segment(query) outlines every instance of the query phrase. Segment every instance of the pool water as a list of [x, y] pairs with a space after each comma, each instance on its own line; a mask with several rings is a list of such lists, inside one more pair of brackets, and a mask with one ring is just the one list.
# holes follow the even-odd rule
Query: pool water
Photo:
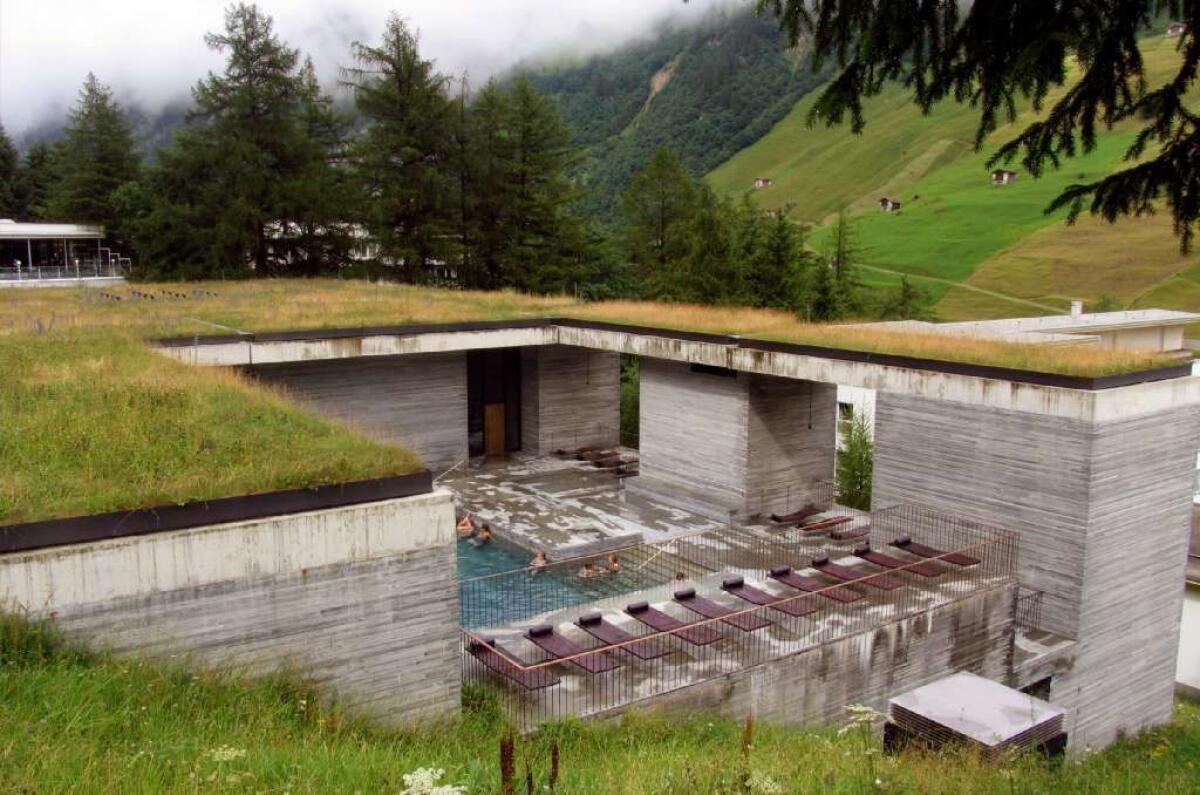
[[[471, 628], [500, 625], [541, 613], [576, 605], [580, 605], [658, 584], [650, 576], [628, 570], [591, 579], [579, 578], [575, 569], [542, 571], [535, 574], [519, 570], [527, 567], [531, 556], [523, 550], [496, 541], [478, 548], [463, 539], [458, 544], [457, 571], [460, 582], [460, 621], [464, 627]], [[481, 580], [471, 579], [505, 572], [513, 573]]]

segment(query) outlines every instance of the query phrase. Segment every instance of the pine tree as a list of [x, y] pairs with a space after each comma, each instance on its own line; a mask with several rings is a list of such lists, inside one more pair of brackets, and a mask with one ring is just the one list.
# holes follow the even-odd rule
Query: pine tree
[[870, 420], [859, 410], [854, 410], [850, 418], [841, 449], [837, 451], [836, 470], [836, 500], [839, 504], [862, 510], [870, 510], [873, 480], [873, 440]]
[[808, 257], [803, 253], [800, 234], [795, 225], [784, 212], [777, 212], [765, 220], [760, 242], [748, 273], [748, 286], [753, 305], [764, 307], [795, 307], [801, 297], [808, 268]]
[[513, 186], [509, 178], [510, 165], [514, 157], [510, 129], [510, 107], [507, 94], [493, 81], [489, 81], [471, 104], [466, 114], [465, 134], [469, 142], [459, 161], [464, 229], [464, 248], [471, 267], [463, 274], [464, 286], [494, 290], [504, 285], [507, 271], [509, 213], [513, 205], [511, 194]]
[[110, 89], [89, 72], [80, 92], [78, 101], [71, 113], [65, 135], [54, 156], [54, 180], [49, 184], [46, 200], [46, 215], [57, 220], [98, 224], [116, 230], [122, 220], [113, 203], [113, 193], [124, 184], [136, 179], [140, 165], [132, 130], [119, 104], [114, 100]]
[[0, 217], [13, 218], [23, 215], [20, 199], [20, 171], [19, 156], [4, 128], [0, 124]]
[[17, 198], [18, 213], [21, 217], [31, 220], [39, 220], [45, 217], [47, 199], [50, 186], [55, 179], [53, 152], [50, 145], [44, 142], [39, 142], [30, 146], [26, 152], [18, 177]]
[[634, 178], [623, 197], [626, 245], [630, 258], [637, 269], [642, 294], [651, 298], [666, 297], [672, 293], [679, 278], [680, 261], [688, 252], [690, 243], [689, 226], [699, 199], [699, 186], [678, 156], [670, 150], [660, 148]]
[[896, 293], [885, 301], [881, 314], [881, 318], [887, 320], [932, 320], [932, 314], [929, 309], [930, 299], [926, 293], [911, 282], [910, 278], [906, 275], [901, 278], [900, 285]]
[[667, 300], [680, 300], [708, 304], [726, 304], [737, 303], [743, 298], [741, 269], [735, 246], [734, 221], [731, 209], [706, 186], [700, 186], [693, 216], [689, 224], [689, 250], [669, 289], [661, 297]]
[[454, 176], [449, 165], [455, 154], [451, 132], [458, 116], [448, 94], [449, 79], [435, 71], [434, 62], [421, 58], [417, 37], [399, 16], [392, 14], [378, 46], [355, 42], [352, 47], [356, 67], [345, 70], [346, 82], [353, 88], [356, 108], [368, 125], [351, 152], [359, 188], [366, 195], [366, 226], [385, 256], [400, 265], [402, 278], [410, 283], [428, 281], [431, 265], [456, 259]]
[[813, 270], [813, 278], [805, 319], [817, 322], [840, 320], [847, 316], [848, 308], [837, 277], [832, 267], [825, 262], [820, 262]]

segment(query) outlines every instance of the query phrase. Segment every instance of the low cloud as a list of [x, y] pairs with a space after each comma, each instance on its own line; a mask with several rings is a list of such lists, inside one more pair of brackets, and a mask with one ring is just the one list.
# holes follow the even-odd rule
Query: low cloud
[[[65, 115], [89, 69], [113, 88], [125, 103], [152, 109], [187, 96], [188, 89], [210, 69], [220, 69], [221, 56], [206, 49], [202, 34], [222, 28], [224, 3], [211, 0], [123, 0], [107, 3], [96, 0], [0, 0], [0, 123], [17, 136], [35, 125]], [[746, 4], [746, 0], [577, 0], [266, 0], [259, 5], [274, 17], [277, 31], [287, 42], [312, 55], [323, 82], [334, 84], [339, 66], [347, 65], [351, 40], [377, 40], [389, 13], [394, 10], [420, 31], [423, 54], [436, 60], [441, 71], [454, 75], [467, 71], [475, 84], [519, 61], [538, 57], [599, 52], [646, 33], [669, 19], [684, 21], [697, 19], [715, 8]]]

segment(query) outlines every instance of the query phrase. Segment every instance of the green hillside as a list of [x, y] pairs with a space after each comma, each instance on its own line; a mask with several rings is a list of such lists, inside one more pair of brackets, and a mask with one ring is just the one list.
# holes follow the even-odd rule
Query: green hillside
[[516, 69], [554, 99], [583, 149], [579, 171], [584, 209], [609, 221], [619, 216], [621, 196], [633, 175], [660, 146], [673, 148], [696, 175], [702, 174], [764, 136], [800, 99], [823, 79], [797, 63], [772, 20], [758, 17], [748, 9], [728, 14], [716, 14], [697, 26], [663, 31], [651, 38], [575, 63]]
[[[816, 95], [806, 97], [767, 135], [711, 172], [707, 177], [716, 190], [742, 194], [759, 175], [773, 179], [770, 187], [754, 193], [766, 207], [785, 207], [798, 220], [821, 225], [840, 207], [853, 215], [864, 250], [862, 275], [867, 284], [896, 284], [900, 274], [911, 274], [939, 302], [936, 313], [946, 319], [1007, 316], [1044, 312], [1080, 297], [1097, 303], [1103, 295], [1127, 305], [1200, 309], [1200, 263], [1180, 256], [1168, 221], [1144, 218], [1111, 225], [1085, 218], [1074, 228], [1061, 223], [1065, 213], [1045, 214], [1045, 207], [1067, 185], [1099, 178], [1122, 166], [1124, 153], [1135, 134], [1136, 123], [1125, 123], [1102, 133], [1096, 150], [1063, 162], [1063, 167], [1036, 180], [1023, 173], [1011, 186], [990, 185], [987, 155], [1035, 116], [1028, 108], [1015, 123], [995, 133], [980, 154], [969, 146], [978, 117], [971, 108], [947, 103], [924, 117], [901, 87], [892, 86], [866, 104], [867, 128], [861, 136], [852, 135], [847, 127], [806, 126], [805, 117]], [[1147, 38], [1142, 45], [1150, 84], [1169, 74], [1179, 60], [1173, 40]], [[885, 195], [903, 202], [900, 212], [880, 213], [876, 202]], [[818, 247], [828, 231], [819, 225], [809, 240]]]

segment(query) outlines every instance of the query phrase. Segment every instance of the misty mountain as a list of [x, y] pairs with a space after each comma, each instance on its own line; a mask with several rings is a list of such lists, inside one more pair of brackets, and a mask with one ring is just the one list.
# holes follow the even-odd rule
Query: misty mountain
[[798, 99], [825, 80], [826, 76], [813, 74], [801, 54], [787, 48], [773, 20], [742, 11], [714, 14], [697, 26], [661, 29], [657, 35], [581, 62], [517, 68], [541, 90], [554, 98], [585, 153], [579, 168], [585, 209], [610, 221], [620, 214], [621, 195], [634, 175], [658, 147], [672, 147], [697, 176], [709, 170], [757, 140], [790, 111]]

